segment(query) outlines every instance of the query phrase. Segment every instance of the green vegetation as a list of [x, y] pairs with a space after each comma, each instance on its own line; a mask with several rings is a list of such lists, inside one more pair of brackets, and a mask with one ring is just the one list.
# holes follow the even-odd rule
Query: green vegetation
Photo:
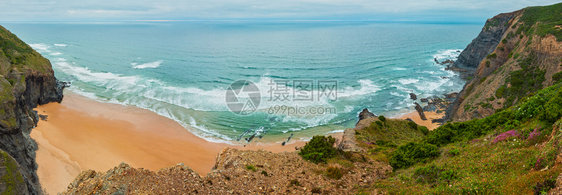
[[497, 57], [496, 53], [492, 53], [492, 54], [487, 55], [486, 59], [490, 59], [495, 58]]
[[331, 158], [337, 154], [337, 150], [334, 147], [335, 139], [331, 136], [326, 137], [324, 136], [315, 136], [300, 150], [299, 154], [305, 159], [311, 161], [315, 163], [321, 163], [319, 162], [325, 163], [327, 159]]
[[558, 72], [558, 73], [553, 74], [552, 79], [554, 82], [555, 83], [560, 83], [558, 82], [562, 81], [562, 72]]
[[337, 180], [342, 178], [343, 174], [342, 170], [340, 168], [332, 166], [331, 166], [327, 168], [326, 172], [326, 176], [330, 178], [335, 179]]
[[486, 60], [485, 63], [486, 67], [490, 67], [490, 63], [491, 64], [489, 60]]
[[[522, 60], [519, 64], [521, 67], [521, 69], [516, 71], [511, 72], [509, 77], [506, 79], [506, 83], [512, 85], [508, 88], [503, 88], [506, 86], [502, 86], [496, 93], [497, 98], [505, 97], [506, 101], [504, 105], [504, 108], [510, 107], [517, 101], [531, 93], [535, 92], [543, 88], [542, 84], [545, 80], [545, 76], [546, 71], [540, 69], [537, 62], [537, 58], [535, 53], [530, 53], [529, 56]], [[499, 90], [503, 87], [502, 91]]]
[[426, 162], [440, 155], [437, 146], [430, 144], [422, 142], [421, 143], [415, 142], [410, 142], [406, 144], [398, 147], [398, 149], [394, 151], [392, 156], [390, 160], [390, 165], [396, 169], [405, 168], [415, 164], [419, 162]]
[[255, 166], [251, 165], [247, 165], [245, 166], [247, 170], [250, 170], [255, 172], [257, 170]]
[[[47, 72], [51, 70], [50, 63], [44, 58], [16, 36], [0, 25], [0, 59], [4, 58], [8, 60], [12, 67], [16, 67], [20, 72], [24, 72], [24, 70], [29, 68], [43, 73]], [[1, 75], [5, 73], [0, 72]]]
[[[432, 131], [423, 139], [402, 144], [392, 154], [390, 164], [395, 168], [394, 176], [376, 183], [371, 187], [387, 190], [389, 194], [525, 194], [536, 192], [545, 192], [553, 187], [551, 178], [556, 178], [562, 171], [562, 166], [554, 166], [556, 157], [562, 148], [562, 91], [562, 83], [538, 91], [531, 97], [522, 98], [516, 106], [507, 108], [483, 119], [475, 119], [463, 122], [448, 123]], [[504, 139], [508, 132], [515, 136]], [[440, 155], [440, 151], [449, 155]]]
[[379, 120], [383, 122], [387, 121], [386, 120], [386, 118], [385, 117], [381, 115], [381, 116], [378, 117]]
[[[17, 186], [20, 186], [25, 185], [24, 182], [23, 177], [19, 171], [17, 164], [6, 152], [0, 150], [1, 155], [2, 153], [2, 158], [5, 173], [1, 178], [2, 182], [5, 187], [4, 192], [3, 190], [2, 195], [7, 195], [14, 194], [18, 193], [16, 191]], [[1, 165], [0, 163], [0, 167], [2, 167]]]
[[562, 25], [562, 8], [562, 3], [552, 5], [548, 6], [544, 6], [530, 7], [525, 9], [524, 13], [520, 19], [523, 23], [516, 32], [518, 33], [523, 32], [528, 35], [536, 34], [542, 37], [548, 34], [554, 35], [557, 39], [557, 41], [562, 41], [562, 30], [559, 25]]

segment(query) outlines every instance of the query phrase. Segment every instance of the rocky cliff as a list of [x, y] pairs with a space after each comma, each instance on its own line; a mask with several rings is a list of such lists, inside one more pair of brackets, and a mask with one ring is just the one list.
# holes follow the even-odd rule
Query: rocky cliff
[[[27, 186], [24, 188], [13, 188], [16, 191], [6, 191], [11, 188], [0, 188], [4, 192], [10, 192], [14, 194], [41, 194], [41, 188], [36, 173], [37, 165], [35, 161], [35, 152], [38, 146], [28, 135], [38, 122], [38, 116], [32, 109], [41, 104], [45, 104], [51, 102], [61, 102], [63, 96], [62, 91], [64, 84], [56, 80], [50, 62], [6, 29], [0, 26], [0, 136], [0, 150], [4, 151], [17, 162], [17, 166], [10, 166], [13, 173], [15, 167], [21, 175], [23, 181]], [[9, 178], [18, 178], [20, 177], [10, 177], [10, 171], [3, 172], [2, 178], [8, 178], [1, 183], [8, 184], [14, 183]]]
[[551, 6], [529, 7], [519, 11], [499, 15], [487, 21], [479, 36], [465, 49], [453, 66], [470, 72], [469, 80], [464, 87], [459, 96], [447, 113], [447, 120], [464, 121], [476, 118], [482, 118], [512, 106], [539, 90], [562, 81], [562, 41], [562, 2]]
[[473, 72], [477, 69], [480, 63], [488, 54], [492, 53], [500, 42], [505, 32], [509, 27], [508, 23], [514, 16], [518, 14], [518, 12], [508, 13], [500, 14], [492, 18], [487, 20], [479, 35], [463, 50], [457, 59], [452, 66], [452, 69], [462, 72], [465, 76], [472, 76]]

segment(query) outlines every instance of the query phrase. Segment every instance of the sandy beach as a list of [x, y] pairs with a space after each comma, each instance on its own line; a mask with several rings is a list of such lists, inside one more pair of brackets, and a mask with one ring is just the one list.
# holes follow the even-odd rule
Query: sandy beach
[[38, 174], [43, 187], [49, 194], [55, 194], [65, 189], [81, 171], [92, 169], [98, 171], [107, 171], [122, 162], [126, 162], [132, 166], [152, 170], [157, 170], [177, 164], [183, 163], [202, 175], [206, 175], [214, 165], [216, 155], [225, 147], [231, 147], [243, 149], [263, 149], [274, 152], [295, 151], [295, 146], [301, 146], [305, 143], [294, 139], [288, 144], [284, 146], [277, 144], [252, 144], [244, 146], [209, 142], [192, 134], [176, 122], [147, 110], [133, 107], [107, 103], [102, 103], [71, 93], [66, 93], [62, 104], [52, 103], [34, 109], [40, 114], [49, 116], [46, 120], [41, 120], [31, 134], [40, 147], [37, 152]]
[[[63, 191], [74, 179], [80, 172], [90, 169], [98, 171], [106, 171], [116, 166], [123, 161], [134, 167], [156, 170], [174, 165], [179, 163], [183, 163], [202, 175], [206, 175], [214, 167], [215, 158], [222, 149], [229, 147], [252, 150], [262, 149], [274, 152], [295, 151], [295, 146], [302, 146], [306, 143], [295, 139], [285, 146], [278, 144], [253, 143], [246, 146], [209, 142], [196, 136], [174, 121], [145, 109], [115, 104], [98, 102], [70, 92], [66, 92], [62, 104], [52, 103], [40, 106], [35, 109], [41, 115], [47, 115], [47, 119], [39, 122], [37, 127], [31, 132], [31, 136], [38, 144], [39, 148], [37, 152], [38, 174], [42, 186], [48, 194], [54, 194]], [[437, 113], [425, 113], [429, 120], [422, 121], [415, 111], [404, 115], [400, 118], [410, 118], [420, 125], [426, 126], [430, 129], [436, 128], [439, 124], [432, 124], [431, 119], [440, 117]], [[341, 138], [341, 132], [334, 137]]]
[[429, 130], [433, 130], [440, 126], [440, 124], [438, 123], [432, 123], [432, 119], [437, 119], [444, 118], [442, 117], [446, 114], [444, 112], [440, 113], [432, 112], [424, 112], [425, 116], [426, 116], [427, 120], [422, 120], [417, 111], [412, 111], [414, 112], [407, 113], [399, 117], [399, 118], [404, 119], [410, 118], [411, 119], [416, 123], [419, 125], [426, 126]]

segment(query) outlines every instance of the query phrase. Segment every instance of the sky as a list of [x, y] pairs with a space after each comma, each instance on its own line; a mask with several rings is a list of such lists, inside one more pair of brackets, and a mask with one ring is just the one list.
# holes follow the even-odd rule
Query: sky
[[123, 21], [146, 20], [339, 20], [362, 21], [430, 21], [459, 22], [481, 22], [498, 14], [518, 10], [528, 6], [549, 5], [559, 2], [552, 0], [500, 0], [496, 1], [484, 0], [403, 0], [399, 1], [383, 0], [81, 0], [0, 0], [0, 21], [28, 21], [32, 22], [51, 21]]

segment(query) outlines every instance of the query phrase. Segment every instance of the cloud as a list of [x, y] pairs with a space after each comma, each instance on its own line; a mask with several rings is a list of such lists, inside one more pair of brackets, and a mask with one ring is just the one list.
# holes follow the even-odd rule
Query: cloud
[[170, 20], [225, 19], [329, 19], [362, 20], [449, 20], [472, 18], [489, 18], [499, 13], [514, 11], [529, 6], [553, 4], [557, 1], [501, 0], [497, 1], [477, 0], [470, 1], [460, 0], [406, 0], [398, 1], [364, 0], [190, 0], [186, 1], [176, 0], [97, 0], [85, 1], [63, 0], [6, 0], [0, 8], [0, 20], [7, 21], [93, 21], [132, 20]]

